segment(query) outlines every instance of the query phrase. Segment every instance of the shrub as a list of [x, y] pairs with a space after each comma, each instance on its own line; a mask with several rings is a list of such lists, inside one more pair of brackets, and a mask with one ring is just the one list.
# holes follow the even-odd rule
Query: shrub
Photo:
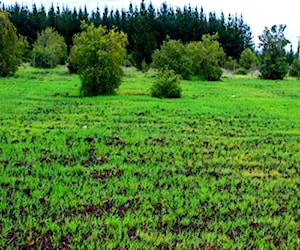
[[160, 70], [173, 70], [177, 74], [181, 75], [183, 79], [190, 80], [194, 75], [200, 76], [203, 80], [214, 81], [219, 80], [222, 74], [222, 70], [220, 66], [224, 64], [225, 54], [218, 41], [216, 41], [218, 35], [204, 35], [201, 42], [192, 42], [186, 45], [179, 41], [173, 40], [165, 41], [162, 46], [161, 49], [154, 52], [152, 66]]
[[180, 86], [180, 76], [176, 75], [173, 70], [165, 70], [163, 71], [159, 71], [156, 78], [156, 82], [153, 85], [151, 89], [151, 95], [152, 97], [165, 98], [180, 98], [182, 90]]
[[32, 66], [35, 67], [48, 68], [52, 68], [57, 66], [57, 64], [63, 64], [67, 57], [67, 46], [65, 42], [63, 37], [56, 32], [53, 28], [48, 28], [40, 33], [39, 33], [36, 41], [33, 46], [32, 55]]
[[166, 70], [173, 70], [175, 74], [181, 75], [183, 79], [188, 80], [192, 78], [193, 74], [193, 65], [192, 67], [193, 62], [189, 56], [186, 52], [186, 48], [182, 42], [175, 40], [170, 40], [168, 41], [164, 41], [163, 45], [161, 46], [160, 50], [155, 50], [153, 55], [153, 59], [152, 66], [153, 67], [161, 71]]
[[222, 75], [222, 71], [221, 66], [225, 60], [225, 54], [218, 41], [216, 41], [217, 37], [215, 34], [214, 36], [208, 35], [204, 35], [201, 42], [192, 42], [187, 45], [187, 53], [189, 58], [191, 58], [193, 66], [193, 75], [197, 75], [204, 80], [213, 81], [219, 80]]
[[79, 34], [75, 35], [73, 41], [74, 45], [71, 49], [69, 60], [69, 64], [77, 69], [82, 81], [81, 92], [82, 96], [93, 96], [114, 93], [121, 83], [121, 80], [124, 73], [122, 67], [125, 62], [126, 51], [125, 47], [127, 44], [127, 36], [122, 32], [118, 32], [114, 30], [108, 30], [101, 26], [96, 28], [93, 24], [89, 25], [83, 22], [82, 27], [83, 31]]
[[238, 75], [247, 75], [248, 73], [248, 71], [244, 68], [238, 68], [240, 69], [236, 70], [235, 74]]
[[19, 55], [18, 42], [18, 38], [16, 32], [16, 30], [12, 23], [10, 22], [8, 14], [6, 12], [0, 11], [0, 67], [0, 77], [4, 77], [14, 75], [17, 70], [20, 63]]

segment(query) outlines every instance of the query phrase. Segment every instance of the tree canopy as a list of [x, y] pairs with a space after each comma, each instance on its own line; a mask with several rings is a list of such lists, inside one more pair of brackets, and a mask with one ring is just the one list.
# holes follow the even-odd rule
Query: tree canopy
[[74, 44], [71, 49], [69, 61], [72, 64], [77, 68], [82, 81], [81, 94], [85, 96], [93, 96], [114, 93], [121, 83], [121, 79], [123, 75], [123, 70], [122, 66], [124, 65], [126, 52], [125, 46], [127, 45], [127, 37], [123, 32], [119, 32], [113, 29], [109, 30], [102, 26], [96, 27], [93, 24], [89, 25], [83, 22], [82, 27], [83, 31], [80, 33], [74, 36]]
[[218, 40], [225, 52], [227, 57], [231, 56], [234, 59], [239, 59], [241, 53], [244, 49], [253, 47], [253, 41], [250, 27], [244, 21], [242, 15], [230, 15], [226, 18], [222, 12], [219, 17], [215, 12], [205, 12], [202, 6], [200, 9], [190, 6], [186, 6], [182, 9], [178, 7], [175, 9], [166, 3], [155, 7], [150, 2], [148, 5], [142, 0], [139, 6], [129, 5], [128, 9], [117, 10], [109, 10], [106, 6], [102, 11], [98, 8], [90, 13], [88, 13], [86, 7], [71, 10], [67, 7], [51, 6], [47, 11], [43, 5], [39, 9], [34, 3], [32, 9], [17, 3], [10, 6], [3, 6], [11, 14], [10, 18], [12, 22], [16, 27], [18, 33], [28, 38], [29, 43], [32, 45], [36, 39], [38, 34], [47, 27], [51, 27], [64, 37], [69, 49], [72, 45], [72, 36], [80, 31], [80, 22], [85, 21], [88, 23], [92, 23], [97, 27], [100, 25], [110, 28], [115, 27], [117, 31], [122, 31], [127, 34], [128, 38], [127, 52], [132, 55], [134, 66], [141, 68], [143, 62], [151, 64], [153, 51], [160, 48], [164, 40], [168, 37], [173, 40], [178, 40], [184, 43], [195, 41], [200, 41], [204, 34], [213, 34], [218, 33]]
[[3, 77], [9, 76], [14, 74], [16, 71], [20, 62], [19, 57], [18, 43], [18, 39], [15, 28], [11, 22], [10, 22], [8, 13], [6, 13], [2, 11], [0, 11], [0, 76]]
[[55, 67], [59, 63], [63, 64], [66, 60], [67, 56], [67, 46], [65, 43], [64, 38], [60, 35], [52, 28], [48, 27], [45, 30], [38, 34], [37, 40], [34, 44], [32, 52], [32, 65], [35, 67], [51, 68]]
[[259, 46], [262, 50], [260, 71], [261, 73], [261, 77], [264, 79], [280, 80], [284, 78], [288, 71], [288, 64], [286, 60], [286, 55], [285, 48], [289, 41], [285, 38], [284, 33], [286, 25], [278, 25], [280, 26], [274, 25], [270, 28], [272, 29], [265, 28], [262, 35], [259, 36], [260, 43]]
[[222, 76], [222, 72], [221, 67], [225, 60], [225, 55], [224, 51], [217, 40], [219, 35], [205, 35], [202, 37], [202, 41], [198, 42], [192, 42], [187, 45], [187, 51], [188, 55], [192, 58], [192, 63], [194, 67], [193, 71], [193, 75], [198, 76], [204, 80], [213, 81], [219, 80]]
[[194, 76], [198, 76], [204, 80], [213, 81], [219, 80], [222, 74], [221, 66], [225, 60], [225, 54], [218, 41], [217, 42], [218, 35], [204, 35], [201, 42], [192, 42], [184, 44], [180, 41], [174, 40], [165, 41], [159, 50], [156, 50], [153, 54], [153, 61], [152, 66], [160, 70], [171, 70], [185, 79], [189, 80]]

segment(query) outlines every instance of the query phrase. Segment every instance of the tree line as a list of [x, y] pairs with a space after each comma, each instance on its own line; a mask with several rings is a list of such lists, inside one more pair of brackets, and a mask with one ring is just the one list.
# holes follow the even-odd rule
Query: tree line
[[[61, 13], [58, 6], [55, 12], [53, 4], [47, 14], [43, 6], [38, 10], [34, 4], [32, 11], [16, 3], [5, 11], [0, 10], [0, 76], [4, 77], [13, 75], [22, 61], [30, 62], [33, 67], [52, 68], [59, 64], [67, 63], [70, 73], [78, 73], [82, 79], [81, 94], [90, 96], [115, 92], [121, 82], [125, 61], [142, 70], [147, 70], [149, 66], [158, 70], [158, 81], [151, 91], [152, 95], [158, 97], [181, 97], [181, 90], [178, 84], [179, 79], [189, 80], [197, 77], [204, 80], [213, 81], [220, 80], [224, 68], [239, 74], [245, 74], [259, 70], [261, 79], [283, 79], [288, 73], [293, 76], [300, 76], [300, 62], [298, 54], [294, 54], [291, 47], [289, 54], [284, 49], [289, 42], [284, 36], [285, 25], [275, 25], [270, 29], [266, 28], [259, 37], [261, 52], [254, 52], [250, 27], [244, 23], [242, 17], [231, 19], [230, 14], [226, 21], [223, 12], [218, 19], [215, 14], [210, 12], [207, 19], [202, 7], [200, 12], [188, 6], [182, 12], [179, 7], [175, 11], [165, 3], [156, 11], [151, 3], [147, 8], [143, 0], [139, 8], [134, 8], [131, 3], [128, 11], [122, 10], [121, 15], [117, 15], [118, 11], [109, 13], [107, 7], [101, 16], [99, 9], [89, 16], [86, 7], [77, 14], [76, 9], [72, 12], [65, 8]], [[28, 21], [21, 24], [22, 18]]]
[[81, 31], [80, 26], [82, 21], [96, 26], [94, 27], [104, 26], [108, 29], [114, 28], [127, 34], [128, 38], [127, 52], [134, 66], [140, 69], [146, 64], [152, 63], [152, 55], [155, 50], [160, 48], [166, 38], [174, 40], [179, 40], [184, 43], [195, 41], [200, 41], [204, 34], [208, 34], [212, 35], [218, 33], [218, 41], [224, 50], [227, 58], [239, 59], [242, 52], [247, 48], [253, 48], [254, 44], [252, 38], [250, 26], [244, 22], [242, 15], [238, 16], [229, 14], [226, 18], [223, 12], [218, 16], [213, 12], [205, 13], [203, 7], [199, 8], [190, 6], [186, 6], [182, 9], [178, 7], [176, 9], [170, 6], [165, 2], [156, 9], [151, 2], [147, 5], [144, 0], [142, 0], [139, 6], [135, 6], [131, 3], [127, 10], [109, 10], [106, 6], [102, 11], [98, 8], [89, 14], [86, 7], [72, 10], [67, 7], [61, 8], [52, 4], [47, 11], [43, 5], [39, 7], [34, 3], [31, 8], [17, 3], [9, 6], [2, 5], [1, 8], [10, 14], [10, 20], [16, 28], [17, 33], [27, 38], [31, 47], [36, 40], [39, 33], [49, 27], [55, 29], [58, 33], [64, 37], [69, 52], [73, 43], [72, 37]]

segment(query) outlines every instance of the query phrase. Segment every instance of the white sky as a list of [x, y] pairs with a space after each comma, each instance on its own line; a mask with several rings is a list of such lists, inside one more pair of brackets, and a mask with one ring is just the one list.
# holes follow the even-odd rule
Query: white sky
[[[190, 1], [178, 0], [151, 0], [156, 9], [159, 8], [162, 2], [167, 2], [168, 5], [177, 6], [182, 9], [184, 5], [188, 5], [190, 3], [192, 7], [198, 6], [198, 10], [202, 5], [205, 12], [215, 11], [218, 16], [219, 16], [222, 10], [227, 18], [229, 13], [233, 14], [237, 13], [238, 15], [243, 14], [243, 18], [246, 23], [250, 25], [256, 46], [258, 43], [258, 36], [263, 32], [265, 25], [269, 28], [274, 24], [286, 24], [287, 26], [285, 33], [286, 38], [292, 42], [294, 51], [297, 49], [297, 36], [300, 36], [300, 25], [298, 28], [298, 13], [300, 13], [300, 6], [297, 0], [287, 0], [283, 1], [275, 0], [197, 0], [188, 0]], [[132, 2], [134, 6], [140, 4], [142, 0], [86, 0], [88, 1], [72, 0], [59, 1], [57, 0], [24, 0], [20, 1], [10, 0], [0, 0], [0, 1], [6, 5], [14, 4], [16, 2], [30, 6], [34, 3], [39, 7], [42, 2], [47, 11], [51, 3], [67, 6], [70, 8], [82, 6], [82, 9], [86, 3], [89, 13], [94, 9], [95, 11], [98, 5], [102, 13], [104, 6], [108, 6], [111, 9], [120, 9], [124, 8], [127, 10], [130, 2]], [[146, 4], [150, 3], [150, 0], [145, 0]]]

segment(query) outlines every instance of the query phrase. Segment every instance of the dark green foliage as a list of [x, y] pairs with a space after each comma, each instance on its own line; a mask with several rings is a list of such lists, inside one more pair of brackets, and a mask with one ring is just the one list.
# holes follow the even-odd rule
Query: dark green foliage
[[67, 56], [67, 46], [64, 40], [64, 38], [51, 28], [47, 28], [47, 29], [38, 34], [38, 38], [34, 44], [32, 52], [32, 66], [36, 67], [47, 68], [51, 68], [55, 67], [59, 64], [64, 64], [66, 60]]
[[286, 60], [285, 53], [285, 47], [289, 42], [284, 36], [284, 31], [286, 27], [285, 25], [278, 25], [280, 26], [274, 25], [270, 30], [266, 27], [262, 35], [259, 36], [260, 44], [259, 46], [262, 48], [261, 62], [260, 71], [262, 79], [278, 80], [282, 80], [286, 75], [288, 71], [288, 64]]
[[17, 30], [17, 33], [26, 37], [27, 37], [29, 44], [32, 45], [37, 38], [37, 34], [43, 30], [47, 27], [47, 20], [45, 8], [42, 6], [39, 8], [37, 8], [36, 4], [33, 4], [32, 8], [28, 8], [28, 6], [24, 5], [19, 5], [16, 0], [15, 4], [8, 7], [6, 9], [11, 15], [10, 19], [15, 26]]
[[83, 30], [82, 33], [78, 34], [74, 37], [74, 45], [71, 49], [69, 60], [69, 64], [73, 69], [77, 69], [82, 81], [81, 92], [82, 96], [93, 96], [114, 93], [121, 83], [121, 79], [123, 75], [123, 71], [122, 66], [124, 65], [126, 52], [125, 47], [127, 43], [127, 36], [122, 32], [118, 32], [114, 30], [108, 30], [101, 26], [96, 28], [93, 24], [88, 25], [84, 22], [82, 26]]
[[79, 70], [77, 65], [76, 64], [72, 59], [72, 55], [71, 53], [67, 60], [67, 65], [69, 72], [69, 73], [74, 74], [78, 73], [78, 69]]
[[235, 73], [237, 75], [247, 75], [248, 74], [248, 70], [242, 67], [242, 68], [237, 69]]
[[185, 79], [191, 79], [193, 75], [192, 58], [187, 54], [185, 45], [182, 42], [174, 40], [170, 40], [164, 42], [160, 49], [155, 51], [153, 55], [153, 61], [152, 66], [157, 69], [162, 70], [173, 70], [176, 74], [180, 75]]
[[72, 36], [80, 32], [80, 24], [82, 20], [93, 24], [97, 27], [100, 25], [110, 28], [115, 27], [118, 31], [122, 31], [128, 35], [128, 40], [127, 53], [132, 55], [133, 63], [137, 68], [142, 69], [143, 60], [147, 65], [152, 62], [152, 55], [155, 49], [159, 49], [168, 35], [173, 40], [179, 40], [185, 43], [193, 41], [200, 41], [204, 33], [205, 34], [219, 33], [219, 41], [227, 56], [231, 56], [234, 59], [239, 59], [241, 53], [244, 49], [253, 47], [252, 37], [250, 28], [244, 21], [242, 16], [236, 16], [229, 15], [227, 19], [225, 18], [223, 12], [219, 18], [214, 11], [206, 15], [202, 7], [199, 9], [186, 6], [182, 9], [178, 8], [175, 10], [166, 3], [164, 3], [156, 9], [150, 2], [148, 5], [142, 0], [139, 8], [130, 4], [128, 10], [110, 10], [106, 7], [103, 11], [98, 8], [89, 15], [86, 8], [77, 10], [75, 9], [71, 10], [66, 7], [60, 9], [59, 5], [55, 6], [52, 4], [47, 11], [42, 5], [38, 8], [34, 3], [33, 8], [29, 8], [25, 5], [15, 4], [4, 8], [11, 14], [11, 21], [16, 26], [18, 34], [25, 36], [31, 46], [37, 38], [37, 34], [47, 27], [52, 27], [64, 38], [69, 50], [72, 45]]
[[14, 75], [18, 68], [20, 62], [19, 55], [18, 43], [18, 39], [15, 28], [11, 22], [9, 21], [9, 17], [7, 13], [2, 11], [0, 11], [0, 77], [4, 77]]
[[286, 58], [288, 65], [291, 65], [293, 62], [295, 58], [295, 54], [294, 53], [292, 44], [290, 44], [290, 51], [286, 53]]
[[165, 98], [180, 98], [182, 90], [179, 84], [180, 84], [180, 76], [176, 75], [173, 70], [166, 70], [164, 71], [159, 71], [156, 78], [156, 81], [151, 88], [151, 95], [152, 97]]
[[130, 37], [132, 42], [132, 49], [131, 53], [134, 64], [139, 70], [144, 70], [144, 66], [152, 62], [152, 56], [153, 52], [157, 47], [156, 33], [154, 25], [155, 25], [155, 11], [151, 3], [147, 10], [144, 1], [141, 2], [140, 10], [134, 17], [130, 17], [129, 25], [131, 32], [129, 32]]
[[219, 41], [227, 56], [231, 56], [234, 59], [239, 59], [242, 52], [247, 48], [253, 48], [254, 46], [252, 39], [252, 35], [250, 27], [244, 22], [242, 14], [239, 18], [237, 15], [233, 16], [229, 14], [227, 22], [224, 17], [222, 21], [222, 15], [220, 20], [215, 21], [216, 28], [215, 32], [217, 32], [219, 36]]
[[299, 80], [300, 76], [300, 60], [299, 58], [295, 58], [291, 65], [291, 66], [290, 70], [289, 75], [293, 77], [297, 77]]

